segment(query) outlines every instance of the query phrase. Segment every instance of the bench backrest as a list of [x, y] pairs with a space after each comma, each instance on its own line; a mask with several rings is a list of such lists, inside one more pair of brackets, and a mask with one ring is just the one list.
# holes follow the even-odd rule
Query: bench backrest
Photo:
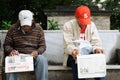
[[[63, 35], [62, 30], [56, 30], [58, 31], [54, 30], [44, 30], [45, 34], [46, 43], [47, 47], [46, 50], [43, 55], [47, 57], [48, 60], [50, 65], [58, 64], [62, 64], [63, 60], [64, 49], [62, 48], [64, 48], [63, 43]], [[115, 61], [116, 53], [115, 55], [116, 48], [119, 48], [120, 47], [119, 42], [120, 35], [119, 34], [118, 30], [99, 30], [99, 34], [102, 41], [103, 45], [102, 44], [106, 57], [106, 63], [114, 63]], [[1, 45], [3, 44], [5, 36], [7, 31], [6, 32], [0, 33]]]
[[53, 30], [53, 31], [46, 30], [45, 33], [46, 43], [47, 47], [45, 52], [44, 55], [45, 56], [46, 56], [49, 62], [49, 64], [53, 65], [54, 64], [62, 64], [63, 60], [64, 49], [63, 42], [63, 35], [62, 30], [55, 30], [57, 31]]
[[[47, 44], [47, 49], [44, 55], [46, 56], [50, 64], [62, 64], [63, 60], [63, 56], [64, 52], [63, 47], [63, 35], [62, 31], [57, 31], [59, 32], [55, 31], [51, 32], [52, 31], [45, 31], [45, 35]], [[118, 30], [99, 30], [99, 34], [102, 41], [102, 46], [104, 50], [104, 52], [106, 56], [106, 63], [111, 64], [113, 64], [116, 60], [116, 49], [119, 48], [120, 44], [119, 46], [119, 41], [118, 37], [119, 39], [119, 34], [120, 34]]]
[[116, 60], [116, 49], [120, 47], [117, 46], [119, 45], [119, 41], [118, 37], [120, 33], [119, 32], [118, 30], [99, 30], [99, 34], [102, 41], [102, 46], [104, 50], [104, 52], [106, 56], [106, 63], [110, 64], [114, 64]]

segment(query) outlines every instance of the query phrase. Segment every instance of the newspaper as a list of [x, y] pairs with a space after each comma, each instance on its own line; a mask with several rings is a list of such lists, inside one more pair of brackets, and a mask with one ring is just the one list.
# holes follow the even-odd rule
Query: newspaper
[[78, 66], [77, 64], [78, 70], [78, 78], [90, 78], [101, 77], [105, 77], [106, 73], [106, 66], [105, 55], [103, 54], [92, 54], [90, 55], [81, 55], [77, 56], [77, 62]]
[[5, 73], [18, 72], [32, 71], [34, 70], [33, 57], [27, 54], [18, 54], [20, 55], [11, 56], [7, 56], [5, 59]]

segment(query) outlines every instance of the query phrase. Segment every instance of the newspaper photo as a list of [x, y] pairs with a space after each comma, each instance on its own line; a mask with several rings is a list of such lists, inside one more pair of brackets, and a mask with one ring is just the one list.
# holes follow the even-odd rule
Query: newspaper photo
[[7, 56], [5, 59], [5, 73], [18, 72], [32, 71], [34, 70], [34, 68], [33, 57], [27, 54], [18, 54], [20, 55], [11, 56]]
[[77, 56], [77, 60], [78, 74], [78, 78], [90, 78], [101, 77], [105, 77], [106, 73], [106, 66], [105, 55], [103, 54], [91, 54], [89, 55], [81, 55]]

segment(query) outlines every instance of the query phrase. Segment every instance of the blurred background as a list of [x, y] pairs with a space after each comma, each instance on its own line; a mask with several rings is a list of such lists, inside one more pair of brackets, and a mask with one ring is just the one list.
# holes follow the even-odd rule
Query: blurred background
[[44, 30], [48, 29], [47, 28], [47, 16], [44, 11], [45, 10], [52, 10], [56, 8], [58, 6], [71, 6], [75, 7], [80, 5], [95, 6], [96, 6], [100, 9], [98, 10], [105, 11], [111, 11], [112, 13], [110, 17], [110, 29], [115, 29], [120, 30], [120, 0], [0, 0], [0, 30], [4, 30], [4, 29], [6, 30], [10, 27], [4, 27], [5, 25], [9, 26], [14, 23], [15, 23], [18, 18], [18, 14], [20, 10], [26, 9], [31, 10], [34, 14], [35, 21], [38, 23], [40, 23]]

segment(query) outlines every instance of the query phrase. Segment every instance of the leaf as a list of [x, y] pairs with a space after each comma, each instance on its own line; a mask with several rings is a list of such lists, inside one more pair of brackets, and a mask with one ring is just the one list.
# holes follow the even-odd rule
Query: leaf
[[59, 30], [58, 23], [58, 21], [56, 21], [53, 19], [49, 20], [48, 19], [49, 25], [49, 30]]
[[2, 20], [2, 27], [1, 25], [0, 30], [8, 30], [9, 29], [11, 25], [11, 21], [8, 21]]

